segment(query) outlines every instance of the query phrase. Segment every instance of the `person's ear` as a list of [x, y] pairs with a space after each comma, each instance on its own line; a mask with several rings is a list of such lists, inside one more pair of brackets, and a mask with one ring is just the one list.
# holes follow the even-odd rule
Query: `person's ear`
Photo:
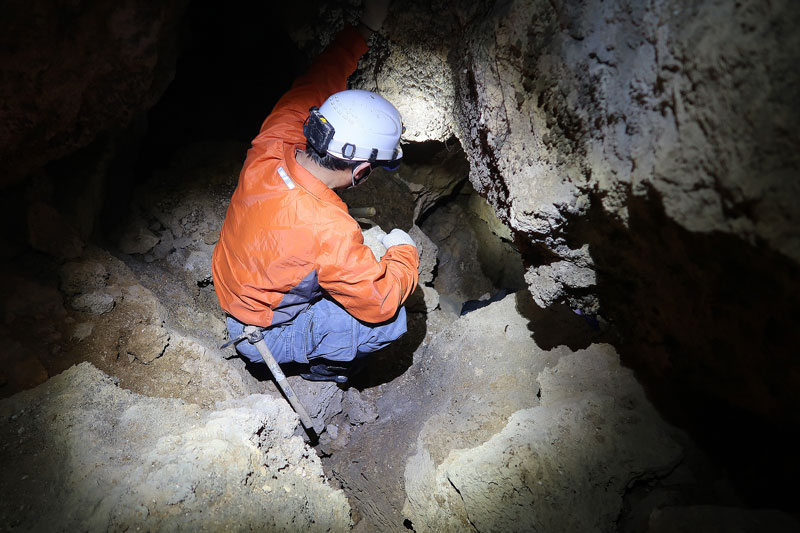
[[368, 162], [364, 162], [356, 166], [352, 171], [352, 180], [351, 187], [354, 187], [363, 182], [370, 175], [372, 168], [371, 164]]
[[353, 174], [356, 176], [356, 180], [359, 180], [362, 176], [366, 168], [371, 170], [371, 164], [368, 162], [364, 162], [360, 164], [354, 169], [354, 170]]

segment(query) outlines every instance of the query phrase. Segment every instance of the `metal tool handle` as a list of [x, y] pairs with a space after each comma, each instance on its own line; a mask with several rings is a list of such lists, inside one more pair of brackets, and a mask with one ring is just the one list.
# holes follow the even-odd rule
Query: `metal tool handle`
[[[251, 341], [256, 347], [269, 368], [276, 382], [299, 417], [302, 425], [308, 430], [313, 430], [318, 437], [322, 431], [313, 425], [314, 424], [292, 389], [280, 367], [263, 339], [263, 335], [260, 335], [260, 339]], [[253, 334], [257, 329], [253, 326], [246, 326], [245, 333]]]

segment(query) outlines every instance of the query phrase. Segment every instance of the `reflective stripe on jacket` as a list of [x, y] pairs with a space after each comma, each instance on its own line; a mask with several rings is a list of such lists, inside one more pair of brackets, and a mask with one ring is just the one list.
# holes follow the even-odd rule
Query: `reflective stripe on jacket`
[[366, 43], [354, 28], [345, 28], [317, 59], [307, 73], [296, 80], [292, 87], [278, 102], [263, 124], [249, 151], [229, 206], [212, 261], [214, 285], [222, 309], [242, 322], [266, 327], [291, 320], [324, 290], [357, 319], [374, 324], [391, 319], [417, 285], [419, 260], [416, 248], [408, 245], [393, 246], [378, 262], [364, 243], [360, 228], [337, 194], [303, 168], [295, 159], [295, 151], [306, 148], [301, 126], [311, 106], [320, 106], [329, 95], [346, 89], [347, 77], [356, 69], [359, 58], [367, 51]]

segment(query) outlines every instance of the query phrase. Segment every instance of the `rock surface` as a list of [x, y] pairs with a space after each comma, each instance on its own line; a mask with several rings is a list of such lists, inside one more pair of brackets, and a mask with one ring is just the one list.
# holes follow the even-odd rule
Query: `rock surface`
[[[393, 2], [388, 20], [352, 81], [353, 87], [378, 90], [399, 106], [407, 125], [406, 165], [396, 174], [379, 172], [364, 185], [343, 195], [352, 207], [376, 206], [375, 223], [417, 232], [423, 255], [422, 288], [409, 303], [409, 335], [375, 357], [357, 393], [291, 379], [315, 416], [329, 428], [318, 448], [331, 472], [351, 496], [358, 530], [612, 529], [631, 523], [662, 530], [713, 523], [783, 527], [785, 515], [691, 504], [737, 505], [737, 498], [676, 489], [692, 483], [686, 460], [670, 473], [687, 442], [657, 419], [642, 392], [602, 338], [607, 318], [619, 332], [618, 353], [648, 385], [650, 397], [702, 427], [710, 450], [737, 475], [750, 469], [753, 493], [795, 482], [799, 374], [794, 349], [800, 342], [793, 316], [800, 301], [800, 251], [796, 89], [800, 9], [790, 0], [694, 3], [682, 0], [452, 2]], [[256, 392], [280, 398], [264, 371], [218, 351], [224, 335], [208, 265], [246, 147], [234, 142], [188, 145], [134, 197], [130, 239], [122, 239], [123, 261], [86, 245], [115, 143], [100, 138], [96, 164], [64, 164], [51, 176], [2, 201], [9, 222], [1, 237], [4, 257], [20, 260], [15, 274], [3, 264], [0, 385], [4, 392], [33, 386], [84, 358], [118, 379], [123, 392], [86, 365], [65, 374], [89, 390], [72, 390], [63, 375], [33, 392], [4, 401], [14, 412], [2, 417], [3, 493], [34, 494], [53, 480], [82, 487], [62, 500], [45, 493], [22, 518], [34, 528], [48, 516], [44, 500], [76, 507], [64, 528], [120, 528], [120, 519], [155, 529], [192, 527], [203, 497], [227, 504], [213, 525], [261, 529], [309, 526], [307, 511], [335, 515], [333, 530], [349, 527], [339, 494], [322, 488], [317, 466], [284, 423], [264, 424], [264, 413], [292, 414]], [[170, 30], [183, 4], [97, 8], [78, 2], [49, 9], [34, 1], [38, 17], [1, 16], [12, 46], [0, 139], [7, 179], [90, 142], [109, 124], [123, 124], [153, 101], [170, 73]], [[319, 49], [342, 23], [356, 17], [353, 0], [320, 5], [320, 18], [298, 3], [303, 16], [286, 18], [298, 43]], [[59, 261], [91, 265], [58, 289]], [[255, 522], [258, 497], [277, 505], [276, 523]], [[272, 484], [259, 465], [275, 465], [286, 485]], [[518, 288], [529, 287], [486, 307], [499, 288]], [[14, 235], [40, 252], [24, 259]], [[18, 516], [11, 500], [0, 507], [9, 524]], [[39, 415], [22, 422], [20, 398]], [[98, 23], [111, 44], [95, 50]], [[47, 429], [37, 442], [25, 440], [33, 427]], [[231, 483], [244, 499], [219, 496]], [[13, 2], [0, 8], [3, 14], [24, 12]], [[475, 310], [458, 319], [466, 298]], [[77, 168], [95, 170], [58, 181]], [[657, 490], [668, 474], [671, 494]], [[134, 499], [155, 492], [155, 504]], [[228, 481], [206, 474], [222, 468]], [[24, 465], [46, 465], [33, 476]], [[84, 180], [76, 194], [61, 194]], [[171, 511], [187, 509], [186, 522]], [[63, 35], [77, 36], [63, 48]]]
[[[717, 445], [738, 435], [713, 409], [728, 409], [730, 418], [753, 417], [780, 443], [787, 423], [800, 428], [799, 368], [791, 347], [800, 344], [793, 318], [800, 301], [799, 152], [797, 92], [800, 8], [796, 2], [658, 0], [650, 3], [633, 2], [517, 0], [508, 2], [409, 2], [391, 5], [389, 19], [353, 80], [353, 87], [380, 91], [403, 112], [408, 141], [450, 143], [455, 135], [469, 159], [471, 185], [492, 205], [498, 218], [512, 230], [514, 242], [524, 257], [529, 288], [541, 306], [561, 303], [610, 322], [620, 331], [620, 353], [646, 383], [656, 403], [699, 431], [722, 435]], [[325, 12], [340, 25], [346, 1]], [[314, 34], [315, 20], [306, 20], [297, 34]], [[323, 43], [334, 30], [329, 25], [317, 33]], [[752, 468], [752, 482], [758, 479], [763, 465]]]
[[645, 398], [642, 390], [628, 370], [623, 369], [613, 348], [607, 345], [593, 345], [587, 349], [561, 357], [557, 365], [539, 374], [541, 400], [538, 406], [517, 411], [508, 418], [505, 427], [479, 446], [454, 449], [441, 461], [434, 461], [425, 443], [437, 431], [441, 431], [441, 423], [424, 427], [418, 441], [415, 455], [408, 460], [405, 471], [407, 503], [403, 510], [417, 531], [544, 531], [563, 530], [586, 531], [615, 531], [627, 486], [638, 477], [655, 477], [672, 469], [680, 458], [680, 448]]
[[[362, 518], [364, 530], [402, 531], [405, 519], [418, 531], [444, 531], [554, 529], [560, 528], [611, 530], [621, 511], [627, 485], [637, 478], [656, 478], [669, 472], [679, 461], [682, 448], [673, 437], [674, 431], [660, 420], [629, 371], [622, 368], [614, 349], [605, 344], [574, 352], [565, 346], [544, 350], [537, 345], [527, 316], [534, 304], [517, 294], [461, 317], [417, 350], [412, 367], [395, 383], [379, 386], [376, 423], [354, 430], [348, 447], [330, 458], [331, 471], [345, 487]], [[595, 335], [587, 325], [579, 325], [570, 335], [589, 341]]]
[[175, 399], [147, 398], [119, 388], [115, 381], [86, 362], [48, 381], [45, 385], [0, 402], [0, 462], [3, 473], [0, 516], [6, 527], [28, 530], [160, 530], [243, 529], [278, 531], [346, 531], [350, 529], [349, 508], [344, 494], [326, 485], [318, 457], [297, 437], [292, 437], [298, 419], [284, 403], [265, 396], [248, 396], [207, 409]]

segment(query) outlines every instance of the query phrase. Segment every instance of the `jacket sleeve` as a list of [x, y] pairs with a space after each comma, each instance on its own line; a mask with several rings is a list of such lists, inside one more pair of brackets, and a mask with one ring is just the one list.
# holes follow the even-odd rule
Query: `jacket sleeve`
[[314, 61], [308, 71], [295, 81], [289, 91], [282, 96], [262, 125], [258, 138], [279, 138], [285, 142], [305, 142], [301, 128], [311, 106], [319, 106], [332, 94], [346, 90], [348, 77], [354, 72], [362, 55], [368, 50], [365, 40], [352, 26], [345, 27]]
[[363, 244], [363, 238], [359, 228], [349, 232], [341, 232], [322, 240], [318, 278], [320, 285], [353, 316], [362, 321], [372, 323], [383, 322], [392, 318], [417, 285], [419, 260], [417, 249], [410, 245], [402, 245], [391, 247], [380, 261], [376, 261], [369, 247]]

